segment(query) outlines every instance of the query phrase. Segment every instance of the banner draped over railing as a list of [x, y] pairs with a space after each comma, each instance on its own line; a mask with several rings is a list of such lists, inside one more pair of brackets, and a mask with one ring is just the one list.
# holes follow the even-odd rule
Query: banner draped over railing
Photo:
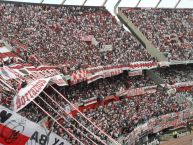
[[[125, 95], [128, 97], [132, 97], [145, 94], [151, 94], [156, 92], [157, 90], [157, 85], [153, 86], [149, 86], [145, 87], [137, 88], [126, 90], [125, 90], [118, 92], [114, 93], [117, 95], [113, 95], [110, 97], [111, 96], [106, 96], [105, 99], [107, 100], [108, 97], [110, 99], [108, 100], [115, 98], [113, 99], [118, 100], [119, 97]], [[81, 104], [85, 104], [83, 105], [85, 106], [96, 103], [97, 101], [97, 97], [93, 97], [89, 99], [85, 99], [81, 101]]]
[[123, 71], [124, 70], [118, 69], [111, 69], [107, 70], [101, 71], [87, 77], [87, 82], [90, 83], [102, 78], [112, 77], [113, 76], [121, 74]]
[[172, 113], [160, 116], [159, 117], [150, 119], [149, 121], [144, 124], [137, 127], [124, 139], [126, 144], [129, 143], [135, 143], [136, 139], [137, 141], [139, 136], [142, 132], [147, 131], [150, 133], [156, 133], [166, 128], [173, 127], [175, 128], [180, 127], [186, 126], [187, 122], [187, 121], [192, 122], [193, 120], [193, 110], [190, 110], [189, 109], [179, 112]]
[[7, 145], [69, 145], [71, 144], [64, 139], [52, 132], [29, 120], [10, 110], [0, 105], [0, 144]]
[[29, 84], [25, 87], [20, 89], [18, 93], [14, 98], [14, 111], [16, 111], [17, 112], [23, 108], [38, 96], [43, 90], [46, 86], [50, 80], [50, 78], [42, 78], [44, 79], [40, 79], [36, 80]]
[[[86, 74], [88, 75], [84, 76], [84, 78], [82, 77], [79, 79], [85, 80], [85, 77], [86, 77], [87, 82], [90, 83], [97, 80], [101, 78], [104, 78], [113, 76], [118, 75], [124, 71], [125, 70], [130, 70], [139, 74], [141, 74], [143, 69], [152, 69], [157, 67], [157, 63], [155, 62], [149, 61], [151, 62], [145, 62], [141, 61], [143, 62], [138, 62], [132, 63], [129, 65], [112, 66], [100, 66], [91, 68], [87, 68], [87, 72]], [[78, 78], [77, 76], [76, 78]]]
[[138, 71], [134, 71], [128, 72], [128, 76], [135, 76], [142, 75], [143, 74], [142, 70], [136, 70]]
[[[90, 83], [99, 79], [113, 76], [117, 75], [121, 73], [125, 70], [137, 71], [140, 72], [144, 69], [150, 69], [158, 67], [156, 62], [148, 61], [150, 62], [145, 62], [141, 61], [143, 62], [138, 62], [132, 63], [129, 65], [109, 66], [101, 66], [84, 69], [77, 70], [77, 71], [70, 73], [71, 74], [63, 77], [64, 78], [69, 78], [70, 80], [70, 84], [73, 85], [79, 83], [83, 81], [88, 81], [88, 83]], [[53, 75], [51, 76], [57, 75], [60, 73], [59, 72], [55, 66], [44, 66], [35, 67], [29, 64], [14, 64], [7, 67], [7, 68], [16, 74], [17, 74], [24, 77], [30, 75], [34, 76], [38, 78], [41, 78], [47, 74], [51, 73]], [[1, 73], [0, 74], [4, 75], [5, 79], [11, 78], [10, 79], [15, 78], [15, 76], [13, 74], [7, 75], [7, 77], [0, 70]]]
[[172, 84], [174, 85], [164, 84], [159, 84], [163, 87], [172, 88], [179, 89], [177, 88], [189, 87], [189, 88], [193, 87], [193, 81], [189, 81], [185, 82], [181, 82]]
[[51, 77], [51, 80], [49, 80], [53, 83], [58, 85], [59, 86], [67, 86], [68, 84], [65, 80], [63, 74], [61, 74]]
[[120, 91], [122, 92], [118, 92], [117, 91], [116, 96], [124, 96], [125, 95], [129, 97], [136, 96], [140, 95], [147, 94], [155, 93], [157, 89], [157, 85], [153, 85], [155, 86], [150, 86], [137, 88], [126, 90]]
[[38, 96], [44, 89], [47, 85], [49, 83], [53, 84], [57, 84], [59, 86], [64, 86], [68, 85], [66, 81], [63, 79], [62, 74], [61, 75], [57, 75], [52, 77], [46, 78], [42, 78], [34, 81], [30, 83], [25, 87], [20, 89], [16, 96], [14, 98], [14, 109], [16, 112], [22, 109], [23, 108]]

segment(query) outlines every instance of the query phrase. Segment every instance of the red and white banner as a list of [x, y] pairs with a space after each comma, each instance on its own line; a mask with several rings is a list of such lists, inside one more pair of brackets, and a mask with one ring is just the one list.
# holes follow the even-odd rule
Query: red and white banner
[[85, 106], [96, 103], [97, 101], [97, 97], [93, 97], [88, 99], [82, 100], [82, 102], [84, 105]]
[[4, 59], [2, 60], [7, 61], [9, 57], [17, 57], [17, 55], [12, 52], [7, 48], [5, 46], [1, 47], [0, 45], [0, 59]]
[[113, 76], [113, 74], [109, 74], [111, 73], [115, 73], [114, 75], [118, 75], [120, 71], [128, 70], [135, 71], [142, 71], [144, 69], [152, 69], [157, 67], [158, 66], [157, 62], [150, 61], [146, 62], [142, 61], [140, 62], [136, 62], [132, 63], [129, 65], [110, 66], [100, 66], [96, 67], [88, 68], [85, 70], [82, 69], [77, 71], [70, 74], [71, 85], [79, 83], [86, 80], [90, 83], [94, 81], [103, 77], [104, 79], [104, 76], [109, 77]]
[[91, 73], [94, 73], [105, 70], [115, 69], [128, 70], [133, 71], [137, 70], [150, 69], [156, 68], [158, 65], [158, 63], [157, 62], [149, 61], [143, 61], [139, 62], [135, 62], [128, 64], [130, 65], [126, 65], [110, 66], [100, 66], [89, 68], [86, 69]]
[[142, 75], [142, 70], [136, 70], [138, 71], [134, 71], [128, 72], [129, 77], [130, 76], [135, 76]]
[[92, 42], [92, 38], [95, 36], [92, 35], [89, 35], [82, 37], [82, 41], [88, 42]]
[[157, 85], [153, 86], [149, 86], [145, 87], [137, 88], [126, 90], [116, 93], [117, 96], [122, 96], [126, 95], [128, 97], [136, 96], [146, 94], [150, 94], [155, 93], [157, 89]]
[[87, 78], [87, 82], [88, 84], [97, 80], [103, 78], [103, 75], [99, 73], [97, 73], [88, 77]]
[[109, 70], [105, 70], [95, 73], [95, 74], [88, 77], [87, 78], [87, 82], [90, 83], [95, 81], [101, 78], [105, 78], [110, 77], [121, 74], [123, 71], [120, 69], [111, 69]]
[[193, 81], [188, 81], [190, 82], [184, 82], [176, 83], [173, 85], [171, 86], [177, 88], [182, 87], [193, 86]]
[[131, 89], [127, 91], [127, 95], [128, 97], [141, 95], [144, 94], [145, 94], [145, 90], [143, 86], [142, 88], [139, 88]]
[[70, 143], [65, 140], [54, 133], [48, 130], [33, 122], [32, 122], [16, 113], [0, 105], [0, 144], [7, 145], [70, 145]]
[[112, 51], [113, 50], [113, 46], [111, 45], [103, 45], [101, 49], [100, 48], [99, 52], [103, 52]]
[[30, 75], [31, 74], [30, 71], [26, 70], [28, 69], [23, 68], [21, 69], [12, 69], [20, 75], [23, 76]]
[[36, 80], [29, 84], [24, 88], [20, 89], [20, 90], [16, 96], [14, 98], [14, 109], [16, 112], [22, 109], [23, 108], [33, 100], [41, 93], [48, 83], [50, 79], [48, 78], [43, 78], [45, 79], [40, 79]]
[[87, 70], [79, 70], [75, 72], [70, 74], [71, 81], [71, 85], [76, 84], [85, 80], [88, 73]]
[[59, 74], [61, 75], [58, 75], [51, 77], [51, 82], [57, 84], [59, 86], [66, 86], [69, 84], [63, 79], [62, 75], [63, 77], [63, 74]]
[[[150, 86], [138, 88], [126, 90], [118, 92], [117, 92], [115, 96], [114, 95], [108, 96], [106, 96], [104, 100], [112, 100], [110, 99], [118, 100], [119, 96], [122, 96], [127, 95], [127, 97], [131, 97], [145, 94], [151, 94], [156, 92], [157, 90], [157, 85], [153, 85], [155, 86]], [[97, 101], [97, 97], [91, 97], [93, 98], [86, 99], [81, 101], [84, 105], [85, 106], [96, 103]]]
[[193, 81], [190, 81], [186, 82], [182, 82], [176, 83], [172, 85], [166, 84], [159, 84], [163, 87], [167, 86], [169, 88], [178, 88], [185, 87], [189, 87], [193, 86]]
[[142, 69], [147, 70], [152, 69], [157, 67], [158, 66], [157, 62], [149, 61], [145, 62], [147, 61], [142, 61], [140, 62], [134, 62], [129, 65], [129, 70], [133, 70], [131, 71], [136, 70], [144, 70]]

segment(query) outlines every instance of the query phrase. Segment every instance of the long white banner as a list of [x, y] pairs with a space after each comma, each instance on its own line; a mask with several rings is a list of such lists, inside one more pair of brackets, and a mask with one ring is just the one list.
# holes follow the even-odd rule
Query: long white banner
[[193, 81], [188, 81], [186, 82], [182, 82], [176, 83], [172, 85], [166, 84], [161, 84], [162, 87], [177, 88], [184, 87], [193, 86]]
[[31, 121], [8, 109], [0, 105], [0, 144], [7, 145], [70, 145], [70, 143], [65, 140], [54, 133], [50, 131]]
[[117, 96], [122, 96], [126, 95], [127, 97], [138, 96], [136, 95], [150, 94], [155, 93], [157, 89], [157, 85], [153, 85], [155, 86], [149, 86], [145, 87], [137, 88], [126, 90], [116, 93]]
[[14, 109], [16, 112], [22, 109], [23, 108], [33, 100], [41, 93], [48, 83], [50, 79], [51, 78], [42, 78], [44, 79], [39, 79], [34, 81], [25, 87], [19, 90], [18, 94], [14, 97]]
[[111, 69], [107, 70], [103, 70], [92, 75], [87, 77], [87, 82], [90, 83], [95, 81], [101, 78], [105, 78], [110, 77], [121, 74], [123, 71], [124, 70], [118, 69]]

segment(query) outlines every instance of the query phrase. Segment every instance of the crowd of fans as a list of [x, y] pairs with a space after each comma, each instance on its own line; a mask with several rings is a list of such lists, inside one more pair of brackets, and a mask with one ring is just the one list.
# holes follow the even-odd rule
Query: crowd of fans
[[165, 52], [169, 59], [170, 60], [193, 60], [193, 31], [192, 26], [193, 28], [193, 10], [191, 9], [163, 9], [157, 8], [159, 9], [150, 8], [152, 9], [140, 8], [134, 8], [136, 9], [128, 8], [123, 8], [123, 10], [124, 14], [128, 16], [129, 18], [138, 28], [161, 52]]
[[[91, 119], [93, 123], [94, 123], [107, 133], [117, 140], [120, 136], [126, 136], [136, 127], [140, 124], [147, 122], [150, 118], [155, 117], [173, 112], [178, 112], [183, 110], [189, 107], [189, 104], [187, 100], [183, 100], [182, 102], [178, 102], [178, 98], [182, 95], [186, 95], [187, 92], [185, 92], [169, 95], [164, 93], [164, 91], [157, 91], [156, 93], [143, 95], [127, 98], [123, 98], [118, 101], [112, 102], [107, 105], [102, 105], [94, 109], [87, 110], [85, 113], [87, 117]], [[150, 79], [143, 76], [139, 76], [131, 77], [121, 74], [121, 75], [109, 78], [99, 80], [87, 85], [84, 82], [73, 86], [63, 87], [57, 88], [62, 95], [76, 105], [77, 101], [80, 105], [81, 100], [88, 99], [94, 97], [102, 96], [103, 100], [107, 95], [115, 95], [114, 91], [121, 91], [124, 89], [136, 88], [151, 85], [155, 85]], [[93, 143], [88, 139], [95, 140], [99, 144], [98, 140], [86, 130], [71, 117], [64, 112], [72, 108], [67, 108], [68, 104], [63, 98], [51, 89], [47, 88], [46, 93], [42, 93], [39, 98], [38, 96], [35, 100], [41, 107], [55, 118], [58, 119], [59, 124], [52, 120], [52, 125], [53, 131], [62, 136], [66, 139], [75, 144], [78, 144], [73, 138], [66, 134], [64, 129], [60, 125], [64, 126], [73, 134], [80, 140], [86, 143]], [[33, 102], [19, 112], [24, 116], [33, 121], [39, 122], [48, 116], [37, 106]], [[102, 140], [106, 140], [105, 139], [104, 135], [100, 134], [98, 130], [94, 130], [92, 125], [79, 114], [75, 118], [78, 122], [87, 127], [92, 132], [101, 137]]]
[[17, 74], [16, 77], [16, 78], [5, 80], [1, 75], [0, 78], [0, 86], [2, 87], [1, 90], [1, 95], [0, 104], [4, 104], [7, 107], [11, 109], [13, 108], [13, 103], [12, 101], [14, 96], [19, 92], [21, 88], [23, 88], [28, 84], [29, 84], [34, 81], [41, 78], [46, 78], [54, 76], [61, 73], [58, 70], [54, 69], [48, 69], [46, 70], [32, 71], [27, 74], [28, 75], [23, 76], [15, 72]]
[[[152, 86], [156, 84], [149, 78], [142, 75], [143, 76], [140, 76], [130, 77], [125, 74], [120, 74], [120, 75], [104, 79], [101, 79], [94, 82], [90, 84], [88, 84], [85, 82], [80, 83], [72, 86], [58, 87], [57, 88], [60, 93], [71, 102], [74, 104], [78, 103], [79, 104], [84, 103], [81, 101], [88, 99], [95, 98], [93, 97], [98, 98], [105, 99], [105, 97], [107, 97], [111, 95], [116, 95], [116, 93], [125, 90], [136, 88], [147, 86]], [[63, 102], [63, 98], [57, 95], [58, 94], [51, 89], [49, 88], [45, 90], [47, 91], [46, 92], [56, 100], [58, 100], [58, 102], [61, 106], [65, 108], [66, 103]], [[43, 96], [45, 97], [48, 96], [44, 94]], [[26, 112], [24, 107], [24, 111], [22, 112]], [[25, 108], [31, 108], [30, 106], [28, 107]], [[34, 105], [32, 108], [35, 108]]]
[[145, 75], [140, 76], [130, 77], [126, 74], [120, 74], [120, 75], [108, 78], [98, 80], [89, 84], [86, 83], [88, 82], [83, 82], [72, 86], [68, 86], [64, 88], [61, 88], [61, 91], [63, 95], [71, 101], [75, 103], [76, 102], [81, 102], [81, 100], [84, 100], [95, 97], [96, 98], [104, 98], [107, 96], [114, 95], [118, 92], [119, 92], [130, 89], [143, 87], [146, 86], [152, 86], [156, 84], [148, 77], [143, 76]]
[[[74, 70], [91, 66], [112, 65], [119, 65], [128, 64], [131, 62], [153, 60], [143, 46], [135, 40], [131, 34], [123, 29], [122, 25], [116, 22], [115, 18], [103, 7], [56, 6], [18, 3], [13, 4], [7, 3], [0, 3], [0, 18], [1, 22], [0, 29], [0, 38], [10, 43], [18, 54], [22, 57], [23, 62], [30, 63], [36, 66], [41, 64], [54, 65], [65, 65]], [[50, 87], [46, 88], [43, 92], [30, 103], [18, 112], [18, 113], [32, 121], [39, 123], [47, 120], [47, 128], [51, 130], [67, 140], [74, 145], [79, 144], [78, 140], [85, 144], [96, 144], [98, 145], [110, 142], [109, 137], [102, 132], [86, 119], [80, 113], [76, 114], [71, 113], [72, 108], [69, 104], [63, 97], [67, 99], [77, 107], [87, 100], [94, 98], [99, 102], [110, 96], [116, 96], [117, 92], [121, 92], [125, 90], [156, 85], [147, 75], [129, 76], [127, 71], [119, 75], [97, 80], [91, 83], [83, 82], [78, 84], [61, 87], [53, 85], [63, 96], [60, 95]], [[148, 121], [149, 119], [173, 112], [179, 112], [189, 107], [189, 102], [185, 99], [179, 101], [179, 97], [192, 98], [191, 94], [187, 92], [181, 92], [170, 94], [165, 93], [165, 91], [157, 89], [155, 93], [135, 96], [117, 96], [118, 99], [107, 103], [98, 103], [94, 108], [85, 110], [84, 113], [90, 120], [116, 141], [122, 136], [126, 137], [135, 127]], [[191, 44], [192, 36], [188, 32], [190, 24], [188, 15], [193, 13], [188, 10], [160, 10], [154, 11], [158, 16], [151, 15], [154, 10], [133, 9], [128, 11], [124, 11], [140, 29], [151, 40], [159, 47], [161, 51], [169, 52], [171, 59], [178, 60], [183, 58], [188, 59], [192, 59], [191, 50], [188, 45]], [[41, 77], [50, 77], [61, 73], [55, 69], [48, 70], [42, 70], [32, 71], [27, 75], [13, 79], [5, 80], [0, 75], [0, 104], [12, 109], [13, 105], [12, 98], [16, 95], [23, 84], [27, 84]], [[184, 82], [192, 79], [191, 73], [193, 68], [187, 66], [186, 68], [168, 69], [159, 69], [160, 74], [166, 83], [172, 84], [176, 82]], [[98, 44], [93, 44], [85, 41], [86, 36], [93, 36]], [[112, 50], [104, 52], [100, 51], [103, 45], [112, 45]], [[0, 67], [15, 63], [11, 58], [8, 62], [0, 61]], [[145, 27], [143, 21], [145, 18], [150, 20]], [[167, 37], [170, 38], [167, 43], [164, 42]], [[174, 24], [175, 28], [168, 26], [170, 24]], [[183, 20], [183, 24], [179, 23], [179, 20]], [[53, 116], [49, 117], [46, 112]], [[178, 35], [173, 37], [173, 33]], [[183, 46], [183, 50], [178, 48]], [[172, 16], [173, 20], [168, 16]], [[152, 23], [156, 28], [152, 27]], [[69, 132], [74, 135], [66, 133]]]
[[[91, 66], [110, 65], [128, 64], [131, 62], [153, 60], [145, 48], [128, 32], [123, 28], [121, 24], [117, 23], [115, 18], [103, 7], [94, 7], [64, 6], [37, 5], [17, 3], [13, 4], [6, 3], [0, 3], [0, 17], [2, 24], [0, 27], [2, 33], [1, 36], [20, 52], [26, 51], [24, 54], [36, 56], [41, 63], [46, 64], [53, 65], [65, 64], [73, 69], [77, 69]], [[84, 41], [83, 39], [92, 34], [98, 43], [98, 45], [90, 44]], [[112, 50], [110, 51], [101, 52], [100, 50], [102, 45], [112, 45]], [[17, 41], [23, 45], [27, 46], [27, 48], [18, 50]]]
[[[86, 83], [88, 82], [84, 82], [71, 86], [59, 87], [59, 89], [64, 96], [74, 103], [82, 103], [82, 101], [87, 99], [94, 98], [99, 98], [101, 99], [106, 97], [107, 96], [114, 95], [119, 92], [130, 89], [143, 87], [146, 86], [152, 86], [156, 84], [148, 77], [143, 75], [139, 76], [130, 77], [126, 74], [120, 74], [120, 75], [108, 78], [102, 79], [100, 79], [89, 84]], [[5, 80], [1, 77], [0, 78], [4, 83], [4, 85], [1, 81], [2, 86], [6, 88], [6, 91], [3, 87], [4, 92], [5, 92], [3, 96], [7, 96], [8, 93], [11, 99], [17, 94], [22, 87], [23, 82], [28, 84], [33, 81], [39, 78], [45, 77], [49, 77], [59, 74], [57, 73], [60, 73], [55, 70], [46, 70], [44, 71], [35, 71], [30, 74], [20, 78], [15, 79]], [[6, 103], [9, 108], [13, 107], [12, 101], [9, 101], [9, 104], [8, 102]], [[5, 102], [5, 99], [1, 101]], [[51, 93], [53, 92], [48, 92]], [[8, 99], [7, 97], [6, 100]]]
[[[133, 97], [125, 98], [120, 98], [120, 100], [114, 101], [108, 104], [104, 105], [104, 104], [92, 109], [85, 111], [84, 113], [90, 120], [117, 141], [119, 137], [125, 137], [137, 126], [146, 122], [150, 119], [154, 117], [158, 117], [162, 115], [174, 112], [178, 112], [188, 108], [190, 105], [186, 99], [178, 101], [180, 96], [188, 94], [185, 92], [179, 92], [176, 94], [169, 95], [164, 93], [163, 91], [158, 91], [152, 94], [147, 94]], [[72, 143], [72, 139], [66, 134], [64, 129], [60, 125], [64, 126], [67, 130], [74, 134], [77, 138], [85, 143], [91, 143], [89, 139], [93, 140], [97, 139], [88, 131], [89, 130], [100, 137], [102, 140], [106, 140], [103, 134], [101, 134], [99, 130], [95, 129], [92, 124], [79, 114], [73, 117], [67, 113], [66, 107], [68, 103], [66, 102], [64, 98], [57, 93], [51, 94], [44, 93], [34, 100], [46, 111], [51, 115], [58, 120], [59, 124], [54, 121], [50, 119], [51, 124], [53, 131], [62, 136], [66, 136], [64, 137]], [[33, 121], [39, 122], [40, 121], [47, 116], [40, 108], [35, 105], [32, 103], [26, 107], [19, 112], [20, 113], [28, 118]], [[87, 131], [82, 125], [89, 129]], [[101, 143], [96, 141], [98, 145]], [[80, 123], [83, 125], [78, 124]]]

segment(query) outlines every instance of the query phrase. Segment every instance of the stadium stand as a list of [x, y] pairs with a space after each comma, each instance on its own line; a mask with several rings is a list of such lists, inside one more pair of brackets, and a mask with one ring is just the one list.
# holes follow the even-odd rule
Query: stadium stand
[[164, 9], [156, 8], [158, 9], [152, 8], [148, 9], [148, 8], [124, 8], [122, 9], [124, 13], [124, 14], [128, 16], [129, 18], [138, 28], [161, 52], [165, 52], [165, 53], [170, 61], [174, 60], [175, 61], [182, 61], [186, 60], [189, 61], [193, 59], [192, 53], [193, 55], [192, 48], [193, 44], [192, 43], [193, 38], [192, 23], [193, 18], [192, 15], [193, 14], [192, 9]]
[[[117, 23], [115, 18], [103, 7], [90, 7], [66, 6], [34, 5], [17, 3], [13, 4], [1, 4], [1, 14], [2, 26], [1, 24], [2, 37], [11, 44], [16, 47], [20, 44], [24, 45], [26, 49], [24, 50], [19, 49], [18, 51], [22, 51], [22, 55], [26, 53], [24, 60], [29, 60], [31, 56], [35, 56], [44, 64], [55, 65], [64, 64], [75, 69], [84, 68], [90, 66], [119, 65], [128, 64], [132, 62], [153, 60], [152, 58], [141, 44], [128, 32], [123, 28], [121, 24]], [[102, 46], [109, 45], [113, 47], [109, 50], [102, 50]], [[96, 39], [96, 43], [89, 43], [91, 38]]]
[[[128, 145], [141, 144], [142, 136], [149, 136], [149, 134], [159, 134], [162, 130], [170, 128], [174, 129], [180, 127], [185, 126], [187, 122], [193, 122], [193, 112], [191, 108], [193, 104], [192, 89], [192, 65], [175, 67], [160, 68], [159, 62], [153, 58], [138, 40], [129, 32], [124, 29], [121, 23], [116, 21], [115, 17], [113, 16], [103, 7], [65, 6], [4, 2], [0, 2], [0, 19], [1, 21], [0, 30], [0, 104], [16, 112], [22, 116], [38, 124], [47, 128], [50, 132], [54, 132], [61, 137], [73, 145], [85, 144], [92, 145], [123, 144]], [[161, 51], [170, 53], [169, 58], [173, 60], [192, 60], [192, 35], [190, 35], [191, 25], [189, 22], [190, 18], [191, 10], [150, 9], [124, 9], [124, 12], [148, 39], [152, 41]], [[155, 79], [158, 73], [165, 84], [158, 84]], [[148, 75], [152, 68], [156, 72], [154, 77]], [[46, 84], [41, 83], [35, 89], [35, 83], [39, 81]], [[82, 81], [74, 80], [74, 77], [79, 77]], [[150, 21], [145, 21], [148, 16]], [[29, 89], [29, 93], [25, 91]], [[182, 24], [179, 22], [183, 20]]]

